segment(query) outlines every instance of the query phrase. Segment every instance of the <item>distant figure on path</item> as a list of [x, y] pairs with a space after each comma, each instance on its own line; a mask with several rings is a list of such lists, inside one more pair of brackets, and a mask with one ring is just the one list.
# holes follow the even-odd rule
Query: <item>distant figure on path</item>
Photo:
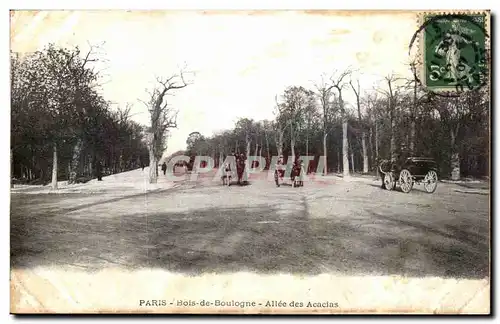
[[98, 163], [97, 161], [96, 168], [96, 174], [98, 181], [102, 181], [102, 164], [100, 160]]
[[166, 162], [163, 162], [161, 169], [162, 169], [164, 175], [166, 175], [166, 174], [167, 167]]
[[142, 171], [144, 171], [145, 166], [143, 161], [141, 160], [140, 164], [141, 164]]

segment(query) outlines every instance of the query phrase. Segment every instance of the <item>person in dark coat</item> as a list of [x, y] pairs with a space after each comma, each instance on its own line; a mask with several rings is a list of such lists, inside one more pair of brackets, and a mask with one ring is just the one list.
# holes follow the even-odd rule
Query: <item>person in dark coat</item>
[[96, 168], [96, 174], [98, 181], [102, 181], [102, 164], [100, 160], [98, 163], [97, 161]]
[[161, 167], [162, 170], [164, 175], [166, 175], [166, 173], [167, 167], [166, 162], [163, 162], [162, 166]]

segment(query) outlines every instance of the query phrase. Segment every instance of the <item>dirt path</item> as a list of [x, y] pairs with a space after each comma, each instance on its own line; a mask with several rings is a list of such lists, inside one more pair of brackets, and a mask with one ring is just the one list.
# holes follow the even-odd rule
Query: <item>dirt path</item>
[[70, 194], [60, 195], [33, 195], [13, 194], [11, 200], [11, 265], [16, 268], [56, 265], [72, 266], [79, 269], [94, 270], [115, 266], [133, 269], [147, 267], [191, 273], [249, 271], [261, 273], [281, 272], [311, 274], [327, 272], [355, 275], [392, 275], [482, 278], [489, 276], [489, 196], [455, 192], [456, 185], [441, 184], [433, 195], [427, 194], [417, 187], [409, 194], [381, 190], [376, 182], [308, 182], [304, 188], [279, 187], [261, 178], [246, 186], [223, 187], [206, 176], [195, 182], [183, 182], [179, 187], [159, 192], [126, 196], [116, 199], [103, 199], [97, 195]]

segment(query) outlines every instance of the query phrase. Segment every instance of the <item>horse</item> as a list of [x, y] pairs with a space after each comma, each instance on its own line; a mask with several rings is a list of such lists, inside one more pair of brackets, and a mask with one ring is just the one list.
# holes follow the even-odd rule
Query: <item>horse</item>
[[276, 162], [274, 174], [275, 182], [277, 187], [281, 186], [280, 185], [280, 179], [282, 182], [282, 178], [283, 180], [285, 174], [285, 170], [283, 168], [283, 161], [282, 157], [279, 157], [278, 161]]
[[297, 187], [303, 186], [303, 179], [302, 177], [304, 170], [303, 171], [304, 165], [302, 161], [303, 160], [300, 160], [295, 162], [292, 168], [291, 174], [292, 186]]
[[245, 162], [246, 158], [242, 155], [236, 160], [237, 174], [238, 179], [236, 183], [241, 184], [245, 168]]
[[221, 177], [223, 185], [225, 185], [230, 186], [232, 178], [232, 174], [231, 167], [229, 163], [225, 163], [223, 166], [223, 174]]

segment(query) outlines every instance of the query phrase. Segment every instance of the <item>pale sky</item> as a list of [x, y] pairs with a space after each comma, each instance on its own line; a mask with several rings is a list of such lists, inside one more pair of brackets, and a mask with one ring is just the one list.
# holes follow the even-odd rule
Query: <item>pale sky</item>
[[[133, 104], [132, 113], [138, 122], [149, 125], [147, 108], [137, 99], [147, 100], [146, 88], [154, 87], [155, 76], [170, 76], [186, 63], [190, 70], [196, 71], [193, 84], [168, 98], [172, 106], [179, 110], [178, 128], [173, 130], [168, 143], [167, 154], [184, 148], [189, 132], [198, 131], [204, 135], [210, 135], [215, 131], [231, 128], [239, 116], [257, 119], [273, 119], [274, 97], [290, 85], [302, 85], [313, 89], [313, 82], [321, 81], [321, 75], [351, 67], [360, 71], [361, 85], [367, 88], [373, 87], [375, 81], [391, 73], [408, 76], [408, 46], [412, 36], [418, 27], [415, 13], [387, 12], [309, 14], [298, 11], [282, 11], [253, 14], [246, 12], [222, 12], [180, 11], [133, 12], [119, 11], [44, 11], [39, 12], [17, 12], [11, 20], [11, 50], [22, 52], [36, 51], [51, 42], [61, 45], [79, 45], [85, 52], [88, 48], [88, 41], [92, 44], [105, 43], [101, 50], [107, 60], [106, 79], [110, 81], [103, 86], [103, 97], [124, 107], [128, 103]], [[344, 98], [354, 104], [351, 91], [345, 89]]]

